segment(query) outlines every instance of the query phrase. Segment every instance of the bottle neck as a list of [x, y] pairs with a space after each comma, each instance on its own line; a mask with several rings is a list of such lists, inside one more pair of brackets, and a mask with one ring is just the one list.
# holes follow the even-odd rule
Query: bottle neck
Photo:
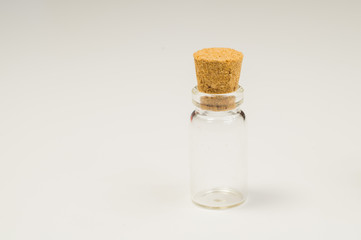
[[194, 87], [192, 91], [192, 101], [195, 106], [198, 113], [217, 116], [218, 115], [222, 115], [235, 113], [240, 111], [240, 106], [243, 101], [243, 89], [240, 85], [237, 90], [233, 92], [229, 93], [221, 94], [211, 94], [198, 91], [197, 87]]
[[198, 112], [196, 113], [209, 116], [220, 117], [230, 115], [237, 114], [242, 110], [241, 106], [239, 106], [235, 108], [228, 110], [223, 111], [219, 111], [205, 110], [201, 108], [196, 106], [195, 108], [195, 112]]

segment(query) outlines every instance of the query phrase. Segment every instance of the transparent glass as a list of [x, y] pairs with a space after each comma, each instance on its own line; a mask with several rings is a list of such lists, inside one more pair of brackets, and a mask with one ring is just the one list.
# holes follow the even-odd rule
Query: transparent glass
[[207, 94], [198, 91], [196, 86], [192, 91], [193, 102], [196, 107], [191, 116], [190, 131], [190, 149], [191, 171], [191, 191], [192, 201], [196, 204], [203, 207], [215, 209], [222, 209], [237, 206], [245, 202], [247, 195], [247, 172], [245, 115], [240, 106], [243, 100], [243, 90], [240, 86], [235, 92], [224, 94]]

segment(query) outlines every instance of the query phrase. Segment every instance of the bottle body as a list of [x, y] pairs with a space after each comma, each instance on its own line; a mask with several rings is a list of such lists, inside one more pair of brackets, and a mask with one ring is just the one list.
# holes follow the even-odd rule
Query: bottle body
[[[242, 101], [242, 96], [236, 96], [244, 92], [239, 90], [230, 94], [208, 94], [207, 99], [202, 101], [201, 97], [194, 96], [193, 101], [196, 102], [196, 108], [193, 112], [191, 117], [190, 132], [190, 149], [191, 171], [191, 189], [192, 201], [198, 205], [209, 208], [220, 209], [236, 206], [244, 202], [247, 196], [247, 172], [246, 149], [246, 136], [245, 115], [239, 106]], [[193, 94], [202, 94], [197, 91], [193, 91]], [[209, 101], [210, 97], [214, 100]], [[234, 99], [232, 95], [236, 95]]]

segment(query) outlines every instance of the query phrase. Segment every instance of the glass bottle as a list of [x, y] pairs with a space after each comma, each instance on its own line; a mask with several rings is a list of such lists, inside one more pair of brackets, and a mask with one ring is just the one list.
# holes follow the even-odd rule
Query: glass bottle
[[192, 99], [196, 109], [191, 113], [190, 134], [191, 185], [191, 196], [194, 203], [203, 207], [215, 209], [221, 209], [233, 207], [241, 204], [245, 202], [247, 195], [247, 178], [246, 141], [245, 114], [241, 109], [241, 105], [243, 101], [243, 89], [239, 86], [237, 90], [233, 92], [224, 94], [211, 94], [198, 91], [197, 86], [192, 89]]

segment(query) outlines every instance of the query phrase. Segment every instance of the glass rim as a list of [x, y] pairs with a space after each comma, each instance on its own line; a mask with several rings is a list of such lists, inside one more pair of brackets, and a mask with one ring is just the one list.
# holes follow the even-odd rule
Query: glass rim
[[216, 111], [226, 111], [234, 109], [237, 109], [243, 102], [243, 88], [240, 86], [238, 86], [237, 90], [233, 92], [217, 94], [200, 92], [197, 87], [196, 85], [192, 90], [192, 101], [194, 105], [198, 108], [203, 110]]

